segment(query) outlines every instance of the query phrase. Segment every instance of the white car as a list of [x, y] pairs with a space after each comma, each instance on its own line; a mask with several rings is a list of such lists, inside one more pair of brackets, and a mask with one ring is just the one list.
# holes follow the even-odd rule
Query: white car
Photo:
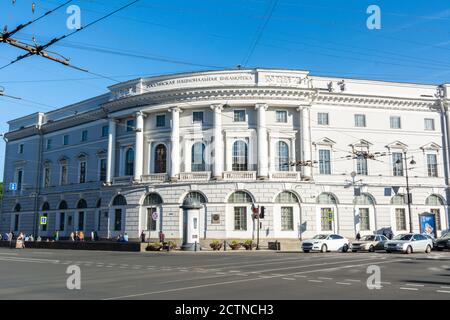
[[313, 251], [327, 252], [328, 251], [338, 251], [347, 252], [349, 248], [349, 240], [341, 235], [333, 234], [320, 234], [313, 237], [312, 239], [303, 241], [302, 246], [302, 250], [306, 253]]
[[398, 235], [391, 240], [385, 243], [385, 249], [387, 253], [396, 252], [402, 252], [408, 254], [415, 252], [421, 252], [430, 253], [432, 249], [433, 245], [432, 240], [428, 238], [421, 234], [411, 233], [406, 234], [402, 234]]

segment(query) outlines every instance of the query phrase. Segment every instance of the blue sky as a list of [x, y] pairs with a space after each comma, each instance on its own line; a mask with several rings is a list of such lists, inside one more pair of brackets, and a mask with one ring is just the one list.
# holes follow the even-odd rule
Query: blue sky
[[[450, 5], [448, 1], [372, 0], [279, 0], [254, 50], [250, 49], [265, 19], [271, 0], [141, 0], [136, 4], [48, 49], [71, 59], [72, 64], [120, 81], [141, 76], [209, 69], [230, 68], [243, 63], [252, 51], [246, 67], [291, 68], [309, 70], [312, 74], [437, 84], [450, 82]], [[0, 85], [5, 88], [7, 94], [24, 98], [20, 101], [0, 97], [0, 132], [8, 131], [6, 121], [38, 111], [43, 112], [70, 104], [105, 92], [114, 81], [77, 71], [38, 57], [30, 57], [0, 71]], [[11, 0], [0, 0], [0, 27], [7, 25], [11, 29], [65, 2], [65, 0], [16, 0], [14, 7]], [[34, 35], [38, 43], [42, 44], [53, 38], [70, 32], [66, 26], [67, 14], [63, 8], [16, 34], [19, 40], [30, 41]], [[83, 26], [132, 0], [74, 0], [72, 3], [80, 6]], [[367, 7], [374, 4], [381, 8], [382, 30], [370, 30], [366, 27]], [[24, 52], [0, 43], [0, 67]], [[3, 168], [4, 147], [3, 140], [0, 145], [0, 168]], [[31, 5], [36, 2], [36, 12], [32, 14]]]

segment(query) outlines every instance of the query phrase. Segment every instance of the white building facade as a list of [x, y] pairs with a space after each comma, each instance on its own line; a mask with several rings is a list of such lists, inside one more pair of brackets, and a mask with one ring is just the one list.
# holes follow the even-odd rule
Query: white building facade
[[[200, 240], [225, 239], [251, 239], [255, 237], [257, 225], [252, 216], [252, 207], [264, 208], [264, 218], [260, 219], [260, 237], [267, 240], [304, 239], [319, 233], [340, 233], [353, 239], [356, 233], [371, 234], [390, 228], [395, 234], [409, 231], [410, 223], [415, 231], [421, 231], [421, 215], [433, 215], [437, 235], [448, 229], [449, 143], [450, 122], [449, 109], [450, 85], [437, 86], [312, 76], [307, 71], [262, 69], [241, 69], [178, 74], [133, 80], [112, 86], [106, 94], [47, 113], [38, 113], [10, 121], [7, 138], [4, 180], [6, 188], [0, 226], [2, 233], [11, 230], [51, 237], [58, 231], [61, 238], [82, 229], [86, 234], [95, 229], [102, 238], [110, 238], [126, 231], [131, 238], [138, 238], [142, 231], [150, 238], [156, 238], [161, 230], [167, 238], [181, 240], [185, 234], [182, 204], [187, 197], [196, 198], [203, 204], [199, 218]], [[411, 205], [408, 209], [406, 175], [409, 179]], [[46, 226], [39, 223], [42, 216], [49, 218]]]

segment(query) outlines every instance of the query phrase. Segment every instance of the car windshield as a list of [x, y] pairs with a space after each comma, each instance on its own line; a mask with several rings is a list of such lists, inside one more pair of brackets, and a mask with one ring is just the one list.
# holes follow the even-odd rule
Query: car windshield
[[314, 239], [325, 239], [329, 236], [327, 235], [317, 235], [312, 238]]
[[400, 234], [402, 235], [398, 235], [393, 238], [393, 240], [411, 240], [411, 239], [413, 235], [409, 234]]
[[375, 236], [373, 235], [367, 235], [365, 236], [364, 236], [360, 239], [363, 241], [375, 241]]

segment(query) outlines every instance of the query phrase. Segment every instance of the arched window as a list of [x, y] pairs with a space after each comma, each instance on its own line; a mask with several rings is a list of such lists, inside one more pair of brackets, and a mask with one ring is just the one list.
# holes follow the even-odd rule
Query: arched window
[[436, 195], [430, 195], [426, 200], [426, 205], [431, 206], [443, 206], [444, 204], [444, 203], [441, 197]]
[[276, 170], [279, 171], [289, 171], [289, 149], [288, 144], [282, 141], [278, 141], [276, 144], [276, 157], [275, 161], [276, 165]]
[[233, 146], [232, 155], [232, 170], [235, 171], [248, 171], [248, 150], [247, 143], [241, 140], [234, 142]]
[[48, 202], [44, 202], [43, 206], [42, 207], [42, 211], [48, 211], [50, 210], [50, 206]]
[[243, 191], [237, 191], [230, 195], [230, 196], [228, 200], [228, 203], [251, 203], [253, 202], [252, 198], [247, 192]]
[[317, 201], [317, 203], [320, 204], [329, 204], [336, 205], [337, 203], [337, 199], [330, 193], [322, 193], [318, 196]]
[[359, 196], [355, 197], [354, 204], [357, 205], [375, 205], [374, 200], [372, 196], [368, 194], [362, 194]]
[[133, 148], [129, 148], [126, 152], [125, 159], [125, 174], [126, 176], [130, 176], [134, 175], [134, 150]]
[[406, 205], [407, 203], [406, 195], [396, 195], [392, 197], [391, 202], [392, 205]]
[[191, 171], [194, 172], [205, 171], [205, 146], [203, 143], [200, 142], [196, 143], [192, 146], [191, 161]]
[[161, 196], [156, 193], [149, 193], [145, 198], [143, 204], [143, 206], [152, 206], [159, 205], [163, 203]]
[[102, 200], [103, 199], [99, 198], [96, 203], [96, 208], [100, 208], [102, 205]]
[[114, 199], [112, 205], [115, 206], [123, 206], [127, 205], [127, 202], [124, 196], [122, 195], [117, 195]]
[[87, 204], [86, 200], [82, 199], [80, 199], [77, 204], [77, 209], [83, 209], [87, 208]]
[[155, 151], [155, 173], [166, 173], [167, 171], [166, 165], [167, 161], [167, 150], [165, 146], [166, 145], [160, 144], [156, 146]]
[[20, 212], [21, 210], [21, 205], [18, 203], [17, 203], [14, 208], [14, 212]]
[[298, 197], [292, 192], [288, 191], [284, 191], [277, 195], [275, 202], [278, 203], [297, 203], [299, 202]]
[[202, 204], [206, 203], [207, 201], [204, 195], [198, 192], [192, 191], [194, 192], [189, 192], [185, 197], [184, 202], [187, 199], [194, 199], [201, 203]]
[[60, 210], [67, 210], [68, 208], [67, 202], [63, 200], [63, 201], [60, 202], [59, 207]]

